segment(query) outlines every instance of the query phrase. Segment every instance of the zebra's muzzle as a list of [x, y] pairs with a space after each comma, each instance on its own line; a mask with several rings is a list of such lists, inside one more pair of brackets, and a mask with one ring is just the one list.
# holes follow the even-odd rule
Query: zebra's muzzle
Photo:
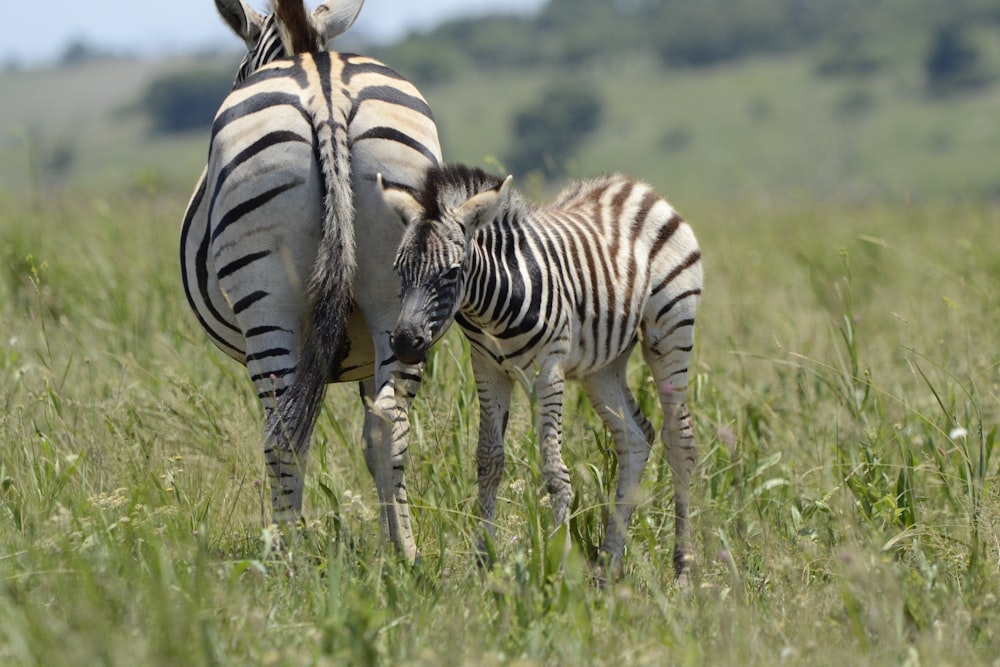
[[409, 286], [404, 285], [398, 317], [394, 328], [389, 337], [390, 346], [395, 356], [403, 363], [412, 365], [424, 362], [435, 337], [434, 313], [437, 309], [436, 297], [437, 291], [421, 285]]
[[394, 355], [402, 362], [406, 364], [418, 364], [424, 361], [431, 343], [431, 338], [404, 327], [397, 327], [390, 335], [389, 342]]

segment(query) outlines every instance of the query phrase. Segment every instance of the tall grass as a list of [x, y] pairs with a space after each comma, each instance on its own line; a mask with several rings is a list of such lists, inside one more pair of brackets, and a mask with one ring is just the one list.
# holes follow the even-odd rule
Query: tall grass
[[[608, 436], [577, 388], [566, 396], [566, 451], [575, 489], [569, 558], [563, 562], [541, 484], [528, 398], [515, 401], [493, 571], [479, 571], [474, 553], [476, 403], [465, 343], [452, 333], [435, 349], [414, 413], [408, 474], [422, 564], [414, 568], [399, 561], [378, 533], [376, 497], [361, 452], [361, 413], [354, 386], [333, 386], [317, 429], [307, 488], [307, 526], [279, 551], [268, 515], [259, 433], [260, 413], [244, 370], [213, 350], [190, 315], [180, 287], [175, 251], [183, 197], [141, 188], [109, 195], [66, 193], [33, 207], [14, 200], [0, 201], [0, 579], [0, 663], [20, 665], [427, 664], [990, 664], [1000, 652], [1000, 524], [994, 448], [999, 411], [1000, 262], [990, 244], [998, 213], [988, 206], [944, 205], [817, 209], [715, 205], [688, 211], [704, 248], [707, 286], [700, 319], [691, 397], [701, 457], [693, 485], [698, 569], [689, 589], [673, 584], [670, 474], [661, 446], [655, 448], [629, 536], [624, 579], [603, 591], [592, 585], [591, 559], [599, 539], [616, 470]], [[637, 362], [631, 376], [644, 407], [657, 403], [648, 376]]]

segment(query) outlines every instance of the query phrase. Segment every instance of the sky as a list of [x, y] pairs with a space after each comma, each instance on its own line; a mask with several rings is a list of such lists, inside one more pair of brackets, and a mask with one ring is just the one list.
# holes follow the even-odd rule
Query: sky
[[[70, 42], [79, 40], [91, 46], [116, 52], [155, 54], [206, 48], [238, 48], [240, 43], [219, 18], [213, 0], [49, 0], [43, 3], [6, 2], [3, 12], [5, 29], [0, 37], [0, 62], [16, 61], [25, 65], [54, 61]], [[529, 13], [545, 5], [544, 0], [400, 0], [367, 0], [350, 33], [372, 40], [387, 41], [399, 38], [411, 31], [429, 28], [446, 19], [495, 13]], [[243, 0], [259, 12], [267, 5], [267, 0]], [[311, 10], [320, 0], [305, 0]]]

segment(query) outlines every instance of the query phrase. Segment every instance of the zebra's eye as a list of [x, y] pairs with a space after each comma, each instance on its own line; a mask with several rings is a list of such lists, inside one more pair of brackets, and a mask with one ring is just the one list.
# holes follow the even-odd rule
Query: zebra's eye
[[449, 268], [441, 274], [440, 279], [441, 282], [453, 282], [457, 280], [461, 269], [461, 265], [456, 265]]

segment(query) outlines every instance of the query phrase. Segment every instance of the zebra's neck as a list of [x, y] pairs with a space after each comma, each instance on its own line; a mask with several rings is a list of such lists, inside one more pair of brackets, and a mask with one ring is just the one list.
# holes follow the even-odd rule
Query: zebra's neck
[[515, 194], [493, 221], [478, 230], [469, 241], [466, 276], [461, 302], [459, 324], [470, 333], [508, 330], [519, 325], [524, 318], [534, 321], [535, 316], [530, 313], [538, 309], [535, 300], [547, 283], [547, 272], [540, 270], [533, 258], [534, 254], [526, 246], [540, 238], [531, 232], [535, 225], [531, 211]]
[[286, 50], [282, 42], [279, 28], [274, 14], [270, 14], [265, 18], [261, 28], [261, 33], [256, 44], [245, 56], [239, 67], [233, 86], [236, 87], [261, 67], [277, 59], [286, 57]]

